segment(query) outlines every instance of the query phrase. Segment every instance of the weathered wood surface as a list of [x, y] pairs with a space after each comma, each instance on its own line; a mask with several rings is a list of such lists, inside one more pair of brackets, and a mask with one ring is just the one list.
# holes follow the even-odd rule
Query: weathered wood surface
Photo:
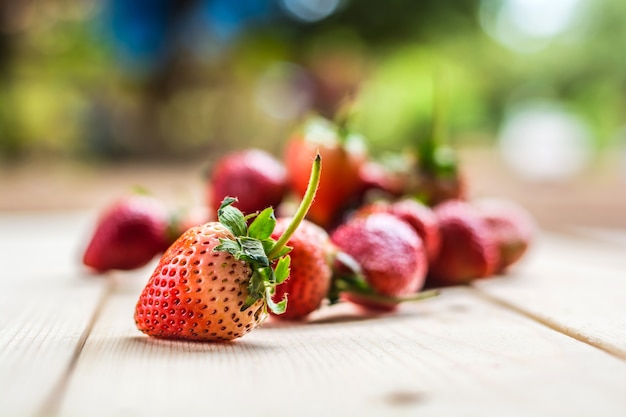
[[483, 293], [561, 332], [596, 346], [622, 358], [626, 359], [626, 248], [603, 242], [591, 242], [565, 236], [543, 235], [522, 265], [514, 269], [506, 278], [476, 281], [473, 285]]
[[94, 328], [78, 362], [60, 411], [62, 416], [169, 416], [181, 413], [187, 416], [219, 415], [246, 416], [256, 407], [255, 415], [303, 416], [466, 415], [496, 416], [560, 415], [623, 415], [626, 405], [623, 389], [626, 383], [626, 363], [514, 313], [480, 299], [469, 289], [449, 289], [440, 298], [404, 308], [400, 313], [383, 317], [362, 317], [346, 305], [320, 312], [313, 323], [297, 325], [269, 323], [237, 342], [228, 344], [200, 344], [154, 340], [138, 334], [131, 318], [136, 294], [121, 294], [113, 296]]
[[89, 215], [72, 213], [57, 215], [0, 215], [0, 256], [2, 268], [0, 272], [0, 396], [0, 416], [24, 416], [33, 415], [45, 409], [49, 403], [64, 392], [63, 383], [70, 377], [72, 366], [89, 334], [90, 325], [98, 308], [105, 301], [108, 286], [106, 281], [87, 276], [79, 269], [76, 256], [80, 234], [84, 232]]
[[136, 330], [132, 318], [134, 305], [152, 267], [129, 274], [114, 274], [104, 279], [86, 275], [77, 261], [92, 214], [62, 213], [54, 215], [0, 215], [0, 254], [2, 261], [0, 307], [0, 416], [193, 416], [220, 415], [328, 416], [434, 415], [483, 416], [626, 415], [626, 355], [624, 332], [626, 313], [623, 246], [567, 236], [544, 234], [528, 258], [506, 277], [477, 282], [471, 287], [445, 289], [440, 297], [405, 307], [395, 314], [370, 317], [347, 305], [328, 307], [315, 314], [310, 323], [288, 324], [272, 321], [232, 344], [205, 344], [150, 339]]

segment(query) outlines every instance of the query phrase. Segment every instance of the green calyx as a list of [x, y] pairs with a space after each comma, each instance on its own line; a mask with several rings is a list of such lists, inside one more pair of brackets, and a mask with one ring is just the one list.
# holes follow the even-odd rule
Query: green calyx
[[286, 280], [289, 275], [289, 267], [290, 259], [288, 253], [290, 248], [285, 245], [279, 253], [274, 266], [269, 253], [276, 245], [276, 241], [271, 238], [276, 222], [273, 209], [270, 207], [255, 215], [253, 220], [248, 227], [247, 217], [238, 209], [232, 206], [237, 200], [231, 197], [226, 197], [218, 210], [218, 220], [233, 233], [235, 239], [220, 239], [220, 244], [213, 250], [231, 253], [235, 259], [247, 262], [253, 271], [248, 288], [248, 295], [240, 310], [244, 311], [260, 299], [264, 299], [271, 311], [279, 314], [285, 311], [287, 299], [284, 299], [277, 303], [272, 300], [276, 286]]
[[321, 158], [318, 154], [313, 163], [307, 191], [296, 213], [282, 235], [276, 240], [271, 237], [276, 225], [276, 220], [273, 208], [269, 207], [259, 213], [246, 216], [238, 209], [232, 205], [238, 200], [232, 197], [225, 197], [218, 210], [218, 221], [233, 233], [235, 239], [220, 239], [220, 243], [213, 251], [222, 251], [231, 254], [235, 259], [247, 262], [253, 271], [248, 287], [248, 295], [240, 311], [244, 311], [259, 300], [263, 300], [265, 308], [269, 308], [274, 314], [282, 314], [286, 309], [288, 298], [284, 297], [280, 302], [274, 302], [273, 298], [276, 286], [288, 279], [290, 272], [290, 258], [288, 254], [291, 249], [287, 243], [308, 212], [318, 187], [321, 168]]
[[415, 302], [434, 297], [439, 295], [440, 291], [438, 290], [421, 291], [416, 293], [404, 296], [388, 296], [377, 293], [368, 283], [360, 266], [356, 260], [346, 253], [338, 250], [335, 254], [332, 283], [328, 296], [330, 303], [333, 304], [340, 302], [341, 298], [341, 294], [353, 294], [364, 300], [368, 300], [375, 303], [383, 305], [395, 305], [408, 302]]

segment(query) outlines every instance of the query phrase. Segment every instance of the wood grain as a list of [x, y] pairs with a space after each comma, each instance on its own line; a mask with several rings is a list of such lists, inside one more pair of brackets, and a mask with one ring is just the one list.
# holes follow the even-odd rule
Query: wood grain
[[0, 416], [27, 416], [46, 411], [49, 404], [54, 402], [59, 392], [63, 390], [63, 383], [88, 334], [90, 324], [107, 292], [107, 280], [90, 277], [81, 269], [76, 257], [88, 217], [82, 213], [61, 213], [57, 214], [5, 214], [0, 217], [0, 255], [2, 262], [0, 301], [0, 394]]
[[622, 247], [626, 247], [626, 228], [607, 228], [593, 227], [571, 226], [567, 230], [585, 238], [603, 242], [611, 243]]
[[623, 247], [550, 234], [543, 235], [527, 259], [506, 277], [477, 282], [472, 288], [447, 288], [440, 297], [404, 307], [393, 315], [367, 316], [347, 304], [323, 309], [304, 325], [271, 321], [235, 343], [211, 344], [164, 341], [146, 337], [136, 330], [132, 319], [135, 302], [154, 264], [133, 273], [116, 273], [105, 279], [94, 278], [79, 266], [80, 253], [95, 217], [92, 211], [74, 213], [4, 214], [0, 216], [0, 257], [3, 267], [0, 277], [0, 416], [82, 417], [87, 416], [278, 416], [379, 416], [383, 415], [534, 416], [626, 416], [626, 400], [622, 394], [626, 381], [626, 286]]
[[0, 292], [0, 393], [0, 416], [26, 416], [45, 411], [48, 407], [47, 403], [54, 402], [74, 359], [87, 337], [90, 323], [105, 293], [104, 282], [76, 282], [72, 285], [42, 284], [34, 288], [30, 286], [12, 287], [8, 290]]
[[25, 281], [59, 282], [74, 278], [76, 274], [87, 275], [87, 271], [81, 268], [81, 256], [95, 222], [95, 212], [78, 212], [40, 213], [5, 213], [0, 216], [0, 264], [5, 266], [2, 278], [2, 285], [22, 285]]
[[559, 331], [626, 359], [626, 253], [623, 247], [580, 240], [558, 235], [543, 234], [525, 263], [504, 278], [475, 281], [474, 286], [492, 298]]
[[236, 342], [219, 344], [166, 341], [146, 337], [136, 330], [132, 318], [138, 293], [123, 290], [110, 298], [84, 347], [59, 410], [61, 416], [248, 416], [326, 416], [439, 415], [521, 416], [588, 415], [623, 416], [626, 409], [623, 387], [626, 383], [626, 363], [515, 313], [475, 296], [473, 289], [448, 289], [439, 298], [404, 307], [396, 314], [378, 317], [364, 316], [348, 305], [327, 308], [318, 313], [310, 324], [291, 324], [270, 322]]

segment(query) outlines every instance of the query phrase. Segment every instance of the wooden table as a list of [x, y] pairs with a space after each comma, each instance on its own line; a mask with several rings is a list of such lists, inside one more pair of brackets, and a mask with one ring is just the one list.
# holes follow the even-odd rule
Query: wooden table
[[300, 324], [269, 322], [236, 342], [221, 344], [176, 342], [151, 339], [136, 330], [133, 320], [134, 304], [151, 271], [151, 266], [133, 273], [113, 274], [105, 278], [92, 277], [80, 267], [79, 255], [95, 216], [91, 212], [62, 212], [50, 214], [0, 214], [0, 255], [2, 262], [0, 304], [0, 416], [93, 416], [364, 416], [626, 416], [626, 245], [580, 229], [569, 235], [542, 233], [528, 257], [507, 276], [477, 282], [472, 286], [446, 289], [438, 298], [404, 306], [398, 313], [368, 317], [348, 305], [329, 306], [316, 313], [311, 322]]

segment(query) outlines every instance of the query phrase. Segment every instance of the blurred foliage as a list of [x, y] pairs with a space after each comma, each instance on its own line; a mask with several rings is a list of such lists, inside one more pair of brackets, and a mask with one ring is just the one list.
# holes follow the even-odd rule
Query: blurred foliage
[[[102, 0], [0, 0], [0, 153], [6, 157], [34, 155], [109, 158], [180, 158], [199, 157], [245, 146], [259, 146], [278, 153], [292, 128], [311, 110], [331, 117], [346, 96], [358, 97], [353, 125], [367, 137], [373, 150], [401, 149], [429, 131], [434, 78], [446, 87], [449, 106], [448, 128], [451, 139], [470, 143], [493, 141], [506, 112], [515, 104], [538, 99], [560, 102], [590, 125], [597, 146], [611, 146], [625, 121], [626, 57], [619, 53], [626, 40], [626, 3], [621, 0], [583, 0], [584, 18], [537, 50], [521, 52], [496, 41], [485, 31], [485, 10], [497, 10], [506, 0], [391, 0], [383, 3], [370, 1], [208, 0]], [[303, 16], [293, 12], [314, 5], [322, 7], [319, 15]]]

